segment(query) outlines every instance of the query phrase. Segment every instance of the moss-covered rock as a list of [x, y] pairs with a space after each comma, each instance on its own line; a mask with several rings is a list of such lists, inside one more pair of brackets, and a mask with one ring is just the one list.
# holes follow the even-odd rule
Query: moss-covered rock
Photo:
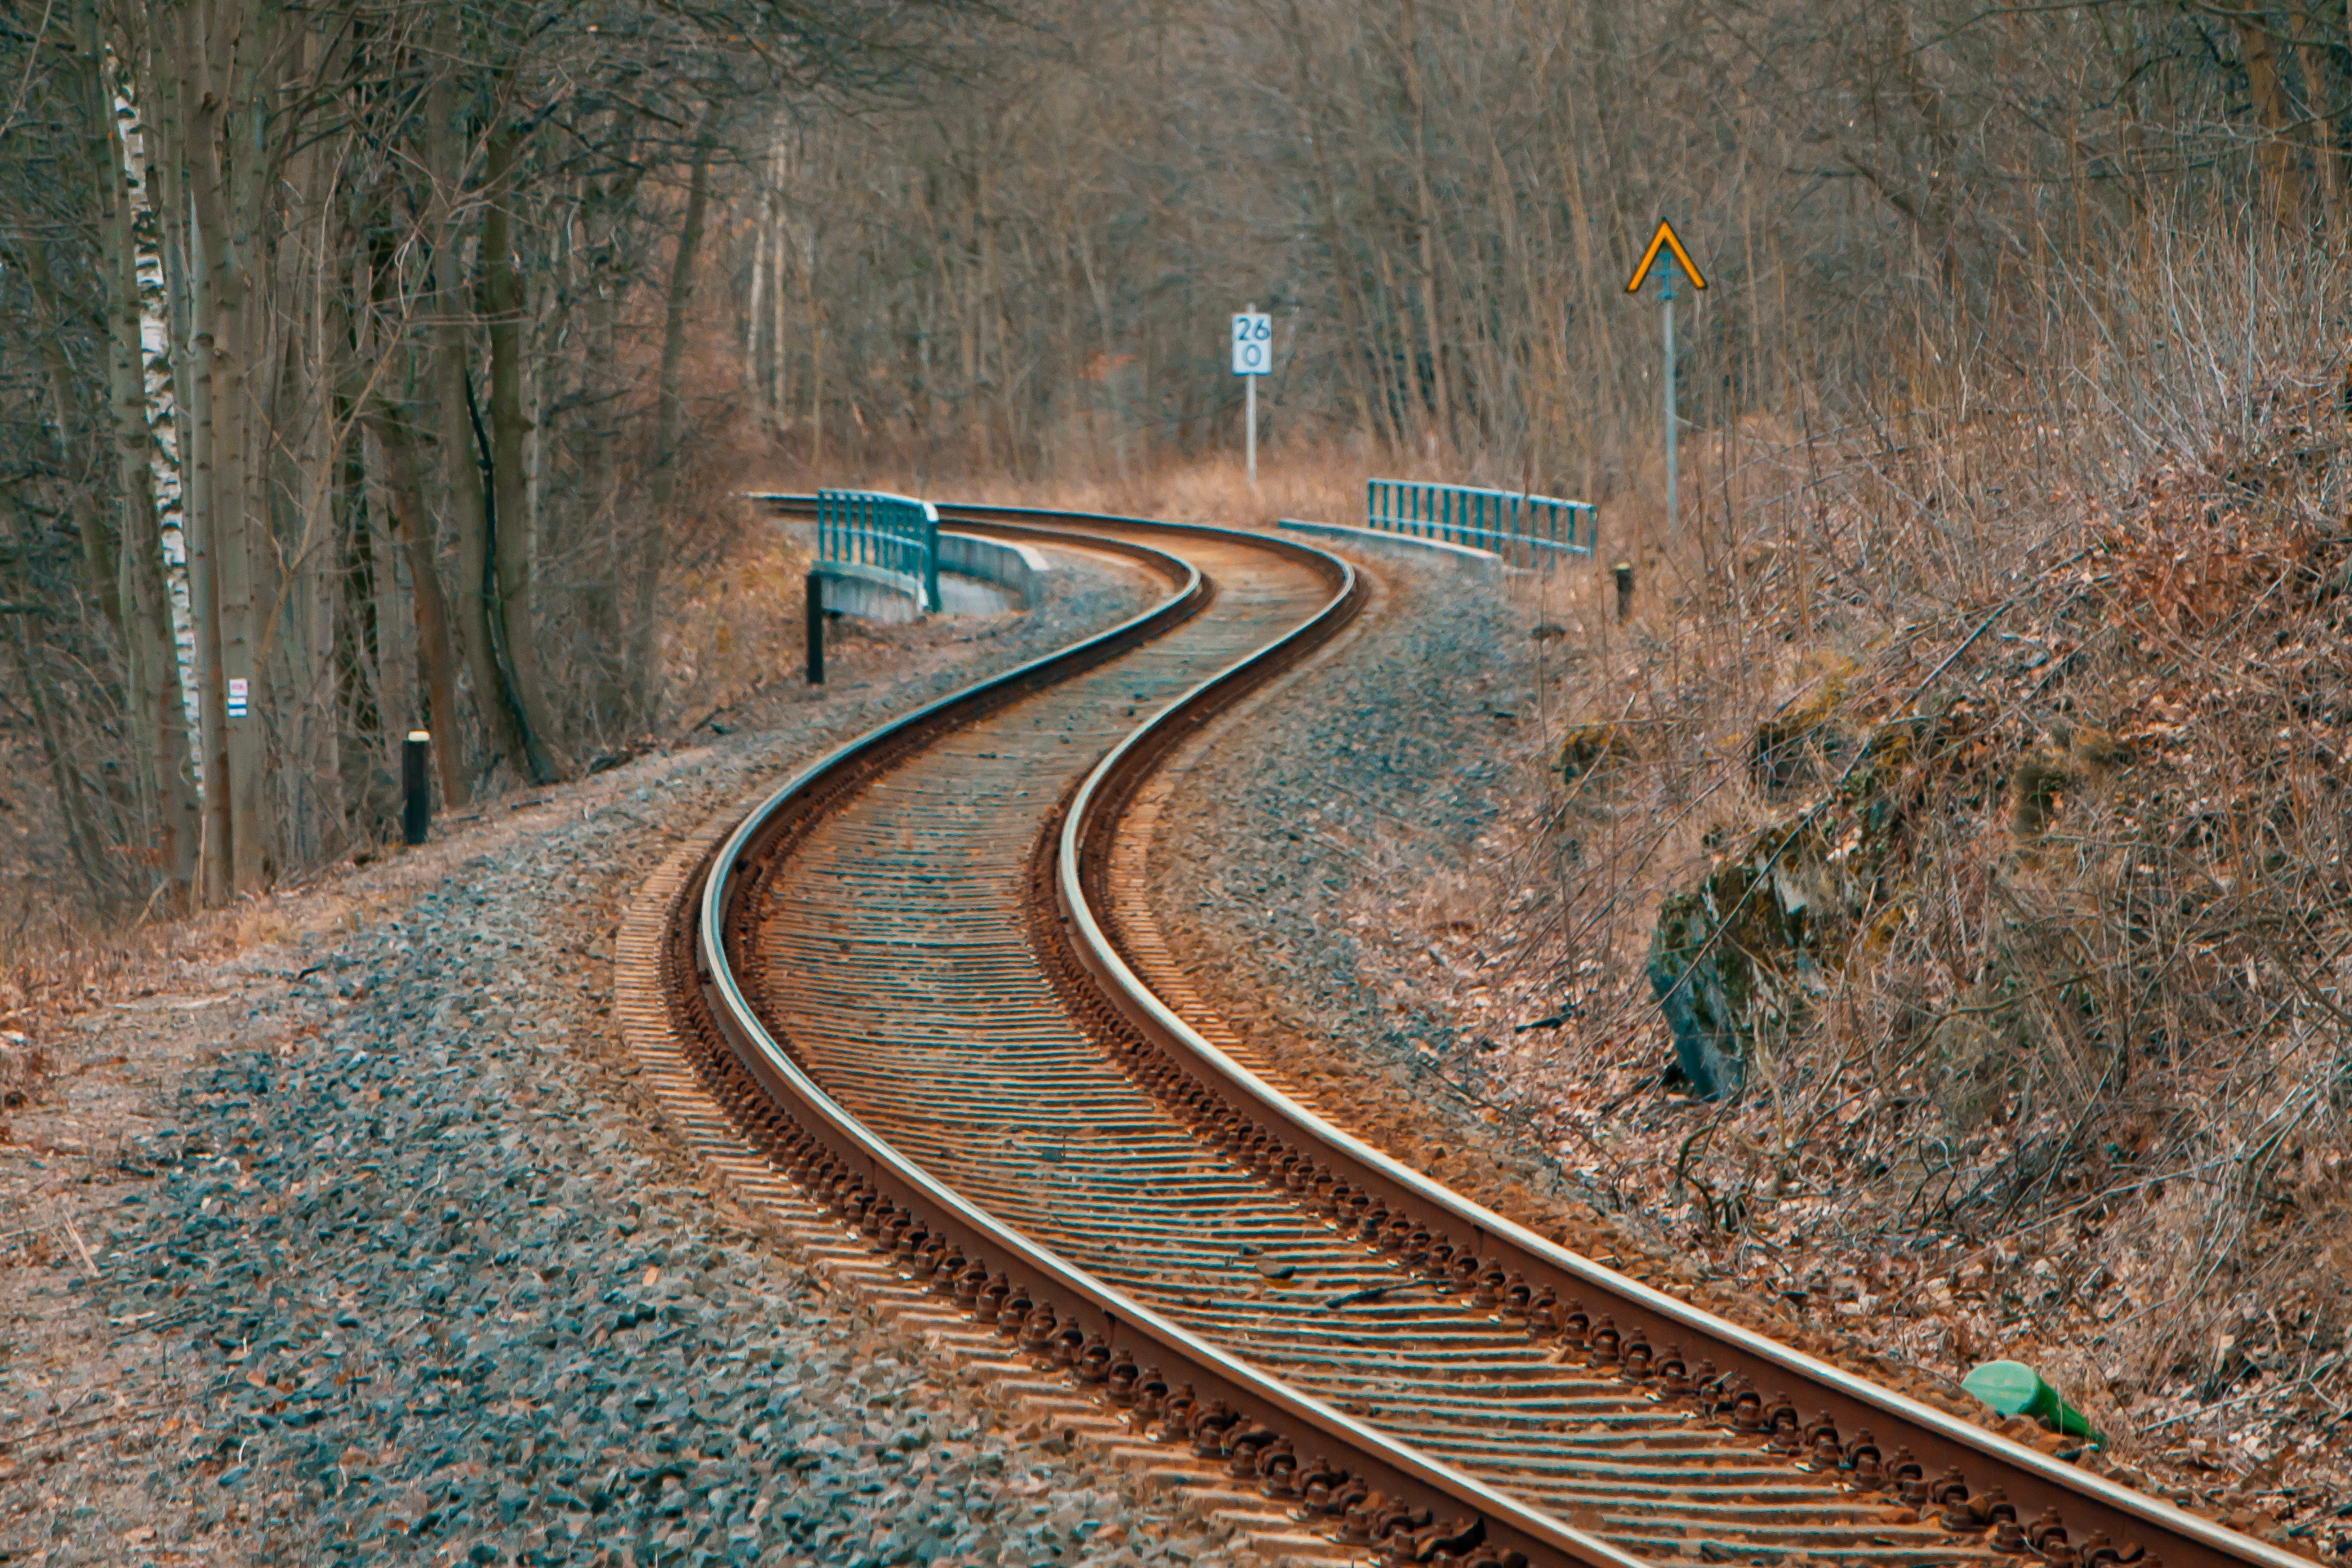
[[1670, 894], [1663, 902], [1651, 942], [1646, 972], [1672, 1031], [1678, 1061], [1695, 1093], [1709, 1100], [1730, 1098], [1743, 1087], [1758, 1039], [1782, 1037], [1801, 1023], [1826, 981], [1855, 949], [1883, 948], [1886, 936], [1879, 881], [1890, 850], [1914, 746], [1913, 726], [1895, 723], [1871, 732], [1858, 761], [1832, 793], [1801, 812], [1757, 828], [1716, 861], [1694, 887]]
[[1669, 1025], [1682, 1073], [1696, 1095], [1710, 1100], [1732, 1098], [1744, 1084], [1750, 1041], [1759, 1018], [1778, 1015], [1781, 999], [1775, 973], [1759, 964], [1750, 948], [1726, 923], [1752, 913], [1760, 918], [1777, 904], [1753, 900], [1756, 885], [1744, 865], [1721, 867], [1694, 889], [1671, 894], [1664, 900], [1651, 942], [1646, 972]]

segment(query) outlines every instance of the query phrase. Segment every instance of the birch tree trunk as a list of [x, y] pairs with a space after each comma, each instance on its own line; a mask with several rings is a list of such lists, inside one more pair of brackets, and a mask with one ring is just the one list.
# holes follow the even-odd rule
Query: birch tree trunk
[[218, 103], [205, 79], [200, 46], [205, 25], [192, 4], [180, 9], [178, 49], [158, 48], [153, 62], [168, 112], [167, 154], [158, 164], [169, 170], [173, 199], [166, 203], [167, 228], [176, 234], [184, 330], [187, 400], [184, 407], [184, 527], [189, 561], [197, 661], [200, 672], [199, 719], [202, 740], [202, 824], [200, 870], [204, 901], [212, 907], [226, 903], [233, 890], [230, 744], [222, 631], [223, 592], [216, 563], [220, 484], [215, 413], [217, 363], [212, 352], [217, 305], [208, 268], [206, 222], [220, 224], [216, 178], [202, 181], [209, 200], [198, 202], [199, 165], [209, 166], [211, 153], [204, 139], [213, 114], [199, 111], [199, 102]]
[[790, 306], [785, 285], [790, 252], [789, 214], [781, 182], [785, 169], [784, 139], [779, 134], [772, 164], [772, 176], [777, 182], [770, 239], [773, 255], [771, 318], [772, 359], [769, 405], [772, 428], [781, 438], [790, 419], [792, 411], [788, 324]]
[[[809, 396], [811, 428], [811, 468], [821, 468], [824, 458], [824, 337], [823, 310], [818, 295], [815, 260], [817, 245], [816, 224], [812, 216], [803, 247], [804, 256], [803, 272], [811, 361]], [[975, 430], [980, 429], [978, 413], [974, 413]]]
[[743, 357], [755, 394], [764, 405], [767, 382], [763, 325], [766, 310], [766, 297], [770, 283], [768, 272], [769, 195], [763, 188], [754, 213], [749, 290], [743, 332]]
[[128, 700], [139, 770], [153, 823], [155, 860], [175, 910], [184, 906], [190, 892], [200, 831], [175, 641], [164, 572], [161, 522], [154, 485], [155, 442], [149, 425], [135, 204], [129, 176], [129, 151], [113, 111], [113, 97], [102, 71], [94, 71], [89, 96], [93, 152], [104, 161], [97, 170], [101, 223], [100, 247], [107, 284], [106, 316], [111, 435], [123, 507], [118, 563], [130, 668]]
[[[201, 758], [206, 753], [202, 702], [204, 663], [197, 624], [190, 517], [195, 439], [193, 399], [196, 380], [191, 347], [194, 334], [189, 269], [185, 184], [173, 153], [181, 144], [178, 85], [158, 72], [157, 52], [173, 41], [161, 28], [130, 41], [125, 53], [142, 110], [137, 162], [128, 169], [153, 231], [152, 258], [143, 230], [134, 237], [140, 247], [135, 270], [141, 300], [141, 343], [146, 364], [142, 385], [148, 401], [166, 596], [175, 667], [181, 686], [191, 784], [198, 795], [198, 819], [187, 847], [189, 856], [200, 856], [203, 832]], [[148, 298], [150, 288], [160, 293], [160, 301]]]

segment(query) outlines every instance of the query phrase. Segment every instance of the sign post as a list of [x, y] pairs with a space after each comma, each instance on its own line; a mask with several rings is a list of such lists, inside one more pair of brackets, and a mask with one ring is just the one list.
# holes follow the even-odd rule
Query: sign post
[[[1663, 320], [1665, 503], [1668, 537], [1673, 538], [1677, 523], [1677, 433], [1678, 418], [1674, 329], [1674, 272], [1678, 266], [1695, 290], [1704, 290], [1707, 284], [1666, 220], [1662, 219], [1625, 288], [1628, 294], [1637, 294], [1654, 264], [1658, 266]], [[1669, 253], [1660, 264], [1662, 250]]]
[[1270, 373], [1270, 314], [1256, 312], [1254, 303], [1232, 318], [1233, 374], [1245, 380], [1245, 446], [1248, 479], [1254, 489], [1256, 484], [1255, 447], [1256, 444], [1255, 379]]

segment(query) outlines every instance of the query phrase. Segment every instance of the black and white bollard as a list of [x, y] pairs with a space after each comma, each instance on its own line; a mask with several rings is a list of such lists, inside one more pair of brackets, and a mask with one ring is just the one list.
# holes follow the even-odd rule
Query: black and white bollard
[[1630, 563], [1621, 561], [1614, 565], [1613, 572], [1616, 591], [1617, 618], [1622, 622], [1630, 617], [1634, 588], [1633, 569]]
[[407, 733], [403, 749], [404, 842], [411, 847], [426, 843], [432, 810], [429, 771], [430, 732], [415, 729]]
[[819, 572], [812, 570], [806, 574], [805, 586], [806, 655], [806, 679], [810, 685], [822, 684], [824, 678], [824, 616], [822, 580]]

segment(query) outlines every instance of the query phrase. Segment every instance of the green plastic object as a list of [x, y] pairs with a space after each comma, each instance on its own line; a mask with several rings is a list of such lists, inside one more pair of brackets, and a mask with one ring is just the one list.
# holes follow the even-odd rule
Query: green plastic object
[[1966, 1375], [1961, 1385], [1966, 1392], [2000, 1415], [2028, 1416], [2060, 1433], [2084, 1437], [2097, 1445], [2104, 1441], [2084, 1415], [2068, 1405], [2035, 1370], [2021, 1363], [2004, 1360], [1982, 1363]]

